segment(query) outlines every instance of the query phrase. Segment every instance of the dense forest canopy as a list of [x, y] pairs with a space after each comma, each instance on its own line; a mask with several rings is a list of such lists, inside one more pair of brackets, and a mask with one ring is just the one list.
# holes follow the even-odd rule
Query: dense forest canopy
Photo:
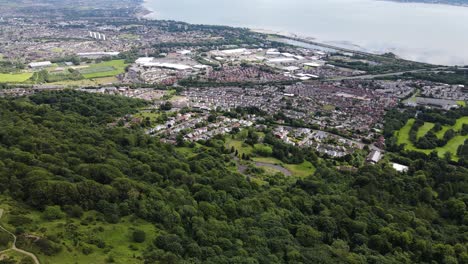
[[[0, 191], [52, 219], [63, 211], [67, 211], [67, 217], [79, 217], [81, 211], [97, 210], [105, 222], [118, 223], [122, 217], [132, 215], [150, 222], [158, 229], [157, 236], [143, 254], [146, 263], [468, 263], [467, 242], [468, 170], [460, 166], [455, 166], [435, 157], [399, 158], [409, 165], [408, 173], [398, 173], [387, 163], [374, 166], [365, 166], [356, 172], [339, 172], [327, 161], [320, 161], [315, 174], [300, 180], [279, 175], [270, 177], [263, 186], [228, 168], [231, 157], [221, 144], [213, 144], [190, 156], [180, 154], [174, 146], [163, 144], [154, 138], [147, 136], [140, 127], [125, 128], [115, 124], [116, 120], [144, 105], [142, 101], [70, 91], [40, 93], [29, 98], [0, 99]], [[63, 249], [59, 239], [48, 238], [49, 247], [35, 247], [38, 254], [55, 254]], [[145, 240], [145, 233], [134, 232], [134, 240]], [[81, 239], [78, 233], [75, 239]]]

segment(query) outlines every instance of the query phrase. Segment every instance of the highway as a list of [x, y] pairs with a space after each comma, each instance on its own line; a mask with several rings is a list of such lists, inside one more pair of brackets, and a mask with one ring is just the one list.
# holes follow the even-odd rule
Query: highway
[[383, 77], [393, 76], [397, 76], [402, 75], [406, 73], [410, 73], [431, 72], [437, 72], [446, 70], [450, 67], [438, 67], [440, 68], [426, 69], [419, 69], [407, 71], [396, 72], [380, 74], [370, 74], [354, 76], [342, 77], [335, 77], [324, 80], [331, 81], [351, 80], [353, 79], [371, 79]]

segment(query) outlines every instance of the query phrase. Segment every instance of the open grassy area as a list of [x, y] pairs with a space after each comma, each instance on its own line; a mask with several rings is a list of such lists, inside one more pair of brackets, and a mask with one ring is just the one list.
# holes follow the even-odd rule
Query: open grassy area
[[79, 69], [79, 71], [84, 77], [88, 79], [95, 78], [115, 76], [117, 75], [125, 72], [125, 68], [127, 65], [124, 60], [111, 60], [113, 61], [108, 61], [90, 65], [90, 66], [85, 68]]
[[4, 252], [0, 255], [0, 259], [3, 259], [3, 257], [7, 257], [15, 261], [14, 263], [34, 263], [31, 257], [25, 255], [13, 250], [9, 250]]
[[284, 167], [290, 171], [295, 176], [303, 178], [311, 175], [315, 172], [316, 169], [312, 163], [308, 161], [304, 161], [303, 163], [299, 164], [284, 164]]
[[324, 105], [323, 108], [323, 110], [327, 111], [331, 111], [335, 110], [336, 107], [333, 105]]
[[460, 131], [462, 128], [463, 124], [468, 124], [468, 116], [460, 118], [458, 118], [456, 123], [453, 127], [454, 130], [456, 131]]
[[233, 147], [238, 151], [239, 155], [246, 154], [244, 155], [252, 154], [253, 150], [253, 147], [244, 143], [242, 140], [233, 139], [230, 137], [229, 136], [226, 140], [226, 148], [230, 149]]
[[[63, 263], [84, 263], [95, 264], [108, 263], [107, 260], [110, 256], [114, 259], [115, 263], [144, 263], [138, 258], [146, 247], [152, 243], [158, 232], [154, 225], [140, 219], [137, 219], [130, 216], [122, 218], [117, 224], [111, 224], [99, 220], [100, 214], [94, 211], [87, 212], [80, 219], [76, 218], [72, 218], [55, 220], [45, 220], [40, 212], [25, 208], [21, 208], [21, 215], [32, 219], [32, 223], [23, 226], [28, 234], [40, 237], [48, 237], [52, 236], [63, 237], [62, 250], [57, 254], [53, 256], [47, 256], [43, 254], [37, 254], [38, 257], [42, 264]], [[11, 210], [19, 210], [13, 205], [7, 205], [2, 201], [1, 207], [6, 209], [4, 217], [2, 219], [2, 224], [11, 231], [16, 229], [15, 223], [8, 223]], [[146, 240], [142, 243], [136, 243], [132, 241], [132, 231], [136, 229], [143, 230], [146, 234]], [[70, 225], [75, 226], [77, 234], [80, 234], [80, 242], [76, 245], [67, 230]], [[100, 248], [88, 242], [92, 240], [99, 240], [103, 242], [104, 247]], [[82, 251], [84, 247], [91, 248], [91, 253], [86, 254]], [[34, 251], [30, 248], [24, 248], [25, 250]]]
[[[410, 119], [403, 128], [396, 132], [397, 142], [399, 145], [404, 144], [406, 150], [416, 151], [428, 154], [435, 150], [441, 158], [448, 152], [452, 154], [453, 160], [458, 161], [457, 150], [460, 145], [464, 144], [464, 141], [468, 139], [468, 136], [463, 136], [459, 135], [451, 139], [445, 146], [432, 149], [420, 149], [414, 146], [414, 144], [410, 141], [409, 137], [409, 133], [413, 124], [414, 126], [415, 119]], [[468, 117], [463, 117], [457, 120], [455, 126], [443, 126], [441, 131], [437, 132], [436, 135], [438, 138], [442, 138], [447, 130], [452, 129], [457, 132], [461, 130], [463, 124], [468, 124]], [[417, 135], [418, 138], [424, 136], [435, 124], [427, 122], [418, 130]]]
[[[3, 216], [0, 220], [1, 224], [10, 231], [14, 232], [18, 224], [9, 221], [13, 214], [23, 216], [32, 220], [32, 222], [27, 224], [22, 224], [26, 234], [33, 235], [39, 237], [61, 237], [62, 244], [62, 250], [57, 254], [53, 256], [47, 256], [43, 254], [37, 254], [37, 248], [32, 249], [27, 247], [22, 249], [34, 252], [42, 264], [48, 264], [61, 263], [68, 264], [81, 263], [98, 264], [107, 263], [108, 257], [112, 256], [114, 263], [126, 264], [127, 263], [144, 263], [139, 257], [142, 255], [144, 249], [147, 248], [158, 234], [157, 228], [152, 224], [143, 220], [129, 216], [121, 218], [118, 223], [111, 224], [102, 220], [102, 214], [95, 211], [88, 211], [80, 218], [66, 218], [55, 220], [45, 220], [41, 212], [18, 203], [5, 196], [0, 196], [0, 208], [5, 210]], [[132, 231], [136, 229], [146, 232], [146, 240], [142, 243], [136, 243], [132, 241]], [[75, 244], [73, 236], [68, 232], [72, 224], [79, 235], [78, 244]], [[100, 248], [93, 244], [89, 243], [92, 240], [99, 240], [104, 242], [104, 247]], [[89, 254], [83, 254], [83, 247], [89, 247], [93, 251]], [[13, 251], [11, 254], [16, 255]]]
[[442, 139], [445, 134], [447, 131], [448, 130], [452, 127], [450, 126], [442, 126], [442, 129], [439, 131], [435, 133], [438, 138], [441, 139]]
[[27, 81], [28, 79], [32, 77], [33, 74], [31, 73], [18, 73], [4, 74], [0, 73], [0, 83], [19, 83]]
[[[405, 125], [405, 126], [400, 129], [400, 130], [396, 132], [397, 140], [398, 145], [405, 144], [406, 144], [406, 147], [414, 146], [413, 145], [409, 138], [409, 133], [413, 125], [414, 125], [415, 119], [409, 119]], [[411, 147], [410, 150], [412, 150]]]
[[421, 126], [417, 133], [417, 137], [418, 139], [422, 137], [428, 133], [426, 132], [428, 132], [436, 125], [433, 123], [427, 122], [426, 121], [422, 127]]
[[146, 111], [141, 111], [137, 113], [134, 115], [135, 117], [144, 119], [149, 118], [151, 122], [155, 122], [162, 114], [161, 113], [148, 111], [144, 110]]
[[466, 102], [464, 101], [457, 101], [457, 104], [462, 107], [466, 107]]
[[287, 164], [275, 158], [271, 157], [254, 157], [252, 160], [256, 162], [260, 162], [265, 163], [277, 165], [281, 166], [285, 168], [291, 172], [293, 176], [300, 177], [306, 177], [311, 175], [315, 172], [316, 168], [313, 165], [313, 164], [308, 161], [304, 161], [303, 163], [299, 164]]

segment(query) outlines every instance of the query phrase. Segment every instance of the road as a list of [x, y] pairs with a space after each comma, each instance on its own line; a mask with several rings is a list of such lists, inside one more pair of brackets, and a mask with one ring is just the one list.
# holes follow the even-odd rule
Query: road
[[[40, 264], [39, 260], [38, 259], [33, 253], [17, 248], [16, 245], [17, 238], [16, 235], [15, 235], [6, 229], [1, 225], [0, 224], [0, 229], [4, 231], [12, 236], [14, 240], [13, 241], [12, 246], [11, 248], [6, 250], [0, 251], [0, 255], [8, 251], [12, 250], [28, 256], [32, 258], [35, 264]], [[0, 219], [2, 218], [4, 211], [4, 210], [0, 208]]]
[[335, 77], [327, 79], [325, 80], [330, 81], [339, 81], [343, 80], [362, 79], [372, 79], [381, 77], [396, 76], [402, 75], [406, 73], [410, 73], [431, 72], [436, 72], [446, 70], [449, 68], [447, 67], [438, 67], [440, 68], [426, 69], [419, 69], [407, 71], [378, 74], [373, 74], [353, 76], [345, 77]]

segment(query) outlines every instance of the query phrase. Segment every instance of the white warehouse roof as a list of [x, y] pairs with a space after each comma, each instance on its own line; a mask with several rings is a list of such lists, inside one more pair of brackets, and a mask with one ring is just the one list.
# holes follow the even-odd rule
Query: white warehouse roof
[[32, 68], [41, 67], [51, 66], [53, 64], [49, 61], [45, 61], [41, 62], [33, 62], [29, 63], [29, 65], [28, 66]]

